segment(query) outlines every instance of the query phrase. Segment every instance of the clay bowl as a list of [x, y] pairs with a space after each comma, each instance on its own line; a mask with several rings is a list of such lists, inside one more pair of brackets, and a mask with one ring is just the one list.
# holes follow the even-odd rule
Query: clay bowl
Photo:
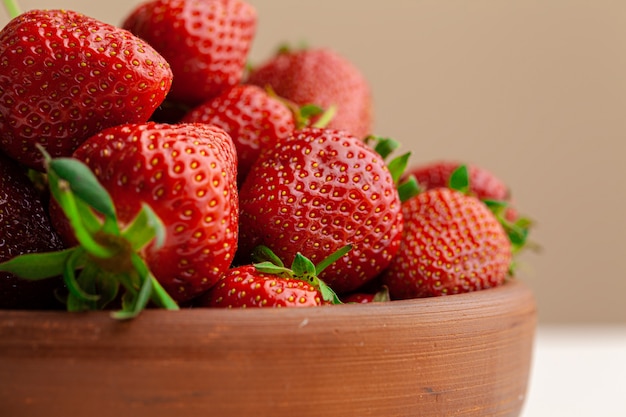
[[131, 416], [138, 417], [179, 416], [326, 416], [519, 416], [526, 393], [536, 321], [535, 301], [531, 292], [522, 282], [509, 282], [501, 287], [462, 295], [374, 304], [282, 309], [145, 311], [139, 318], [128, 322], [116, 322], [105, 312], [84, 313], [0, 311], [0, 416]]

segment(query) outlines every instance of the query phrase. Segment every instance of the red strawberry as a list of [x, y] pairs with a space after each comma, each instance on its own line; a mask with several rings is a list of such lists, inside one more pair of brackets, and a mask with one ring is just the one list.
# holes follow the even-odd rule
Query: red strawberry
[[343, 302], [348, 303], [365, 304], [375, 302], [385, 302], [390, 301], [390, 296], [388, 288], [386, 286], [382, 286], [378, 291], [374, 292], [357, 292], [349, 294], [343, 297]]
[[167, 233], [163, 246], [159, 249], [148, 247], [143, 255], [149, 267], [162, 285], [177, 301], [186, 301], [209, 289], [230, 265], [236, 248], [238, 228], [238, 207], [236, 183], [235, 149], [231, 139], [222, 129], [210, 125], [196, 124], [166, 125], [150, 123], [135, 125], [125, 125], [108, 129], [90, 138], [73, 155], [89, 166], [115, 203], [120, 222], [128, 222], [139, 212], [142, 202], [149, 204], [165, 225]]
[[410, 298], [462, 293], [496, 286], [502, 284], [506, 277], [512, 260], [511, 244], [506, 233], [496, 217], [481, 201], [472, 196], [447, 188], [437, 188], [420, 193], [403, 203], [404, 228], [401, 248], [389, 267], [383, 274], [383, 281], [389, 288], [392, 298]]
[[314, 104], [326, 109], [336, 106], [336, 114], [326, 127], [345, 130], [362, 139], [372, 132], [373, 124], [372, 98], [369, 84], [361, 72], [353, 64], [333, 50], [324, 48], [289, 51], [282, 50], [263, 64], [251, 70], [247, 82], [263, 87], [270, 86], [278, 95], [299, 105]]
[[[39, 194], [26, 175], [23, 168], [4, 155], [0, 153], [0, 263], [26, 253], [47, 252], [61, 249], [62, 245], [59, 238], [52, 228], [43, 205], [39, 198]], [[0, 272], [0, 308], [19, 309], [38, 309], [56, 306], [53, 290], [62, 286], [62, 282], [57, 279], [42, 281], [27, 281], [7, 272]]]
[[233, 268], [227, 271], [219, 282], [209, 291], [200, 297], [196, 305], [210, 307], [302, 307], [341, 303], [334, 291], [319, 279], [319, 275], [329, 266], [351, 250], [351, 246], [347, 245], [332, 253], [315, 266], [311, 260], [297, 252], [290, 268], [286, 268], [283, 263], [268, 247], [262, 246], [255, 248], [253, 258], [261, 262], [251, 265], [246, 265]]
[[171, 101], [194, 105], [199, 104], [219, 94], [227, 88], [239, 83], [242, 79], [247, 57], [256, 29], [257, 19], [256, 10], [249, 4], [240, 0], [152, 0], [138, 6], [125, 20], [121, 26], [148, 42], [167, 59], [171, 66], [174, 76], [172, 90], [168, 97]]
[[163, 100], [171, 85], [172, 74], [166, 61], [150, 46], [127, 31], [115, 27], [72, 11], [56, 10], [31, 10], [11, 20], [0, 32], [0, 147], [11, 157], [35, 169], [43, 170], [42, 157], [35, 144], [42, 144], [52, 156], [68, 156], [87, 138], [105, 128], [123, 123], [145, 122]]
[[[504, 201], [509, 201], [510, 197], [510, 191], [506, 184], [492, 173], [484, 168], [474, 165], [467, 165], [469, 179], [470, 193], [481, 199], [486, 199]], [[415, 166], [406, 171], [406, 176], [414, 175], [419, 184], [421, 189], [424, 190], [441, 187], [448, 187], [452, 173], [463, 164], [455, 161], [435, 161], [430, 163]]]
[[305, 128], [261, 153], [240, 190], [240, 250], [237, 256], [245, 261], [254, 247], [261, 244], [270, 247], [278, 257], [288, 262], [299, 252], [315, 262], [347, 244], [353, 244], [353, 250], [325, 270], [319, 277], [339, 293], [354, 290], [380, 273], [389, 263], [397, 251], [401, 237], [402, 225], [401, 205], [393, 177], [381, 156], [360, 139], [344, 131], [315, 128]]
[[182, 122], [197, 122], [211, 124], [221, 127], [231, 136], [237, 149], [238, 159], [238, 173], [239, 183], [243, 182], [253, 163], [257, 158], [262, 148], [268, 147], [289, 136], [297, 126], [293, 111], [288, 106], [259, 87], [251, 85], [237, 85], [227, 90], [219, 96], [204, 103], [192, 110], [183, 117]]
[[295, 307], [318, 306], [325, 303], [319, 290], [307, 282], [299, 279], [285, 278], [271, 274], [260, 272], [253, 264], [230, 269], [208, 293], [202, 296], [202, 302], [198, 306], [213, 307], [226, 307], [230, 308], [241, 307]]

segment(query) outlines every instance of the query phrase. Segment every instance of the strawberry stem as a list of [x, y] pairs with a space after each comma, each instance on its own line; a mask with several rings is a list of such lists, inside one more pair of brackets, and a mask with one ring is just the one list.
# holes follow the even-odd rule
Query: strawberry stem
[[8, 14], [11, 19], [12, 19], [18, 16], [22, 13], [21, 9], [15, 0], [3, 0], [4, 7]]

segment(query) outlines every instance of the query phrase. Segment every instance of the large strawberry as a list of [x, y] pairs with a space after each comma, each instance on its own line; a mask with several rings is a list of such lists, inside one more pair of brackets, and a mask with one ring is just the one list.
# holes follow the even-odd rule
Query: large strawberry
[[[78, 310], [104, 307], [116, 294], [120, 285], [126, 290], [121, 318], [135, 316], [151, 298], [155, 304], [169, 308], [175, 307], [171, 300], [185, 302], [209, 289], [230, 265], [236, 249], [238, 226], [238, 206], [236, 180], [236, 151], [231, 139], [221, 128], [204, 124], [188, 124], [170, 125], [147, 123], [122, 125], [107, 129], [90, 138], [77, 149], [73, 158], [50, 159], [47, 164], [52, 193], [70, 222], [75, 239], [80, 243], [53, 259], [39, 257], [13, 260], [0, 268], [26, 277], [61, 271], [70, 290], [68, 309]], [[31, 265], [46, 265], [45, 271], [28, 269]], [[74, 269], [81, 271], [77, 278], [73, 274]]]
[[121, 26], [148, 42], [166, 58], [170, 64], [174, 75], [172, 90], [167, 99], [186, 104], [197, 105], [219, 94], [227, 88], [239, 83], [242, 79], [249, 50], [256, 31], [257, 17], [255, 8], [242, 0], [152, 0], [140, 5], [128, 15]]
[[68, 156], [87, 138], [105, 128], [120, 124], [145, 122], [164, 99], [171, 86], [172, 73], [167, 62], [152, 47], [129, 32], [72, 11], [60, 10], [32, 10], [15, 17], [0, 31], [0, 148], [11, 157], [33, 168], [43, 170], [41, 154], [35, 144], [42, 144], [52, 156]]
[[[52, 228], [44, 207], [37, 191], [25, 173], [23, 168], [4, 155], [0, 153], [0, 263], [26, 253], [48, 252], [62, 249], [61, 241]], [[30, 281], [22, 279], [8, 272], [0, 272], [0, 308], [21, 309], [37, 309], [50, 307], [56, 305], [53, 291], [62, 285], [61, 280]]]
[[401, 247], [388, 269], [383, 274], [383, 282], [388, 286], [392, 298], [410, 298], [462, 293], [497, 286], [503, 283], [507, 276], [512, 258], [511, 244], [505, 231], [496, 217], [483, 202], [474, 197], [449, 188], [435, 188], [418, 194], [403, 203], [404, 228]]
[[264, 87], [270, 86], [278, 95], [299, 105], [314, 104], [326, 109], [336, 108], [336, 114], [326, 127], [345, 130], [361, 139], [372, 133], [373, 123], [372, 95], [368, 81], [356, 66], [334, 50], [327, 48], [309, 48], [297, 50], [282, 50], [262, 64], [252, 69], [246, 82]]
[[290, 262], [299, 251], [315, 263], [347, 244], [353, 244], [353, 250], [322, 272], [320, 277], [339, 293], [354, 290], [380, 273], [389, 263], [397, 251], [401, 237], [402, 225], [401, 205], [394, 177], [381, 156], [359, 138], [344, 131], [318, 128], [302, 128], [288, 138], [263, 151], [253, 166], [240, 191], [240, 251], [237, 258], [245, 260], [254, 247], [260, 244], [268, 246], [285, 262]]
[[272, 96], [260, 87], [252, 85], [238, 85], [228, 89], [220, 95], [194, 108], [182, 118], [182, 122], [214, 124], [224, 129], [232, 138], [236, 146], [238, 157], [238, 171], [239, 183], [242, 183], [249, 171], [251, 166], [263, 148], [271, 146], [280, 140], [289, 136], [296, 127], [296, 119], [293, 111], [282, 101]]

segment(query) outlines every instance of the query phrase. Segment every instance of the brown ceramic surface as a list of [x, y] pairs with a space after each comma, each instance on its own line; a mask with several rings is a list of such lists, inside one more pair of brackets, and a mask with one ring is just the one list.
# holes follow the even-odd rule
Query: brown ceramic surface
[[146, 311], [135, 321], [115, 322], [105, 312], [85, 313], [0, 311], [0, 416], [66, 416], [178, 416], [182, 417], [203, 416], [342, 416], [518, 416], [523, 404], [528, 380], [536, 318], [535, 301], [529, 289], [521, 282], [511, 282], [501, 287], [463, 295], [365, 305], [349, 305], [293, 309]]

